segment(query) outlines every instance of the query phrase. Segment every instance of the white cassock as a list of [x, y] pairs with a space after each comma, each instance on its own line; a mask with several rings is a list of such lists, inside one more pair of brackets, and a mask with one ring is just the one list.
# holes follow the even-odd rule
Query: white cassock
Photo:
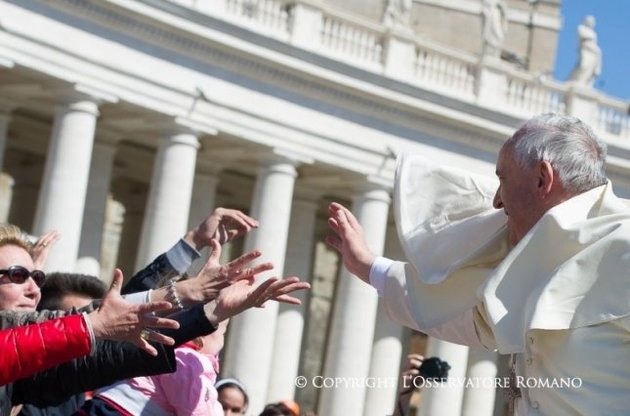
[[503, 212], [491, 208], [497, 182], [491, 178], [477, 177], [461, 170], [434, 165], [419, 156], [403, 155], [398, 162], [395, 189], [395, 213], [399, 236], [409, 263], [377, 260], [370, 276], [373, 284], [379, 291], [389, 316], [402, 324], [451, 342], [494, 349], [503, 354], [515, 354], [516, 380], [523, 396], [517, 403], [517, 414], [572, 415], [630, 415], [630, 204], [614, 195], [610, 183], [579, 195], [549, 210], [517, 245], [510, 249], [507, 241], [506, 218]]

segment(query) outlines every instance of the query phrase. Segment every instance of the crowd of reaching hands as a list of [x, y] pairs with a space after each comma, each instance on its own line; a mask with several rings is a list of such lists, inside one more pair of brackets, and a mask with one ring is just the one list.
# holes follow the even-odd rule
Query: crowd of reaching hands
[[[91, 390], [101, 402], [99, 406], [86, 402], [76, 414], [136, 414], [137, 409], [128, 410], [108, 398], [108, 392], [124, 383], [131, 388], [153, 384], [156, 392], [169, 383], [168, 378], [187, 368], [189, 381], [194, 384], [209, 380], [198, 393], [202, 396], [196, 408], [179, 409], [169, 404], [167, 396], [160, 402], [164, 406], [152, 414], [194, 415], [233, 414], [219, 403], [219, 395], [213, 385], [219, 369], [215, 359], [223, 344], [223, 334], [229, 318], [251, 308], [263, 307], [267, 300], [299, 305], [300, 300], [291, 295], [294, 291], [309, 288], [309, 284], [296, 277], [259, 279], [260, 275], [273, 269], [273, 264], [259, 261], [263, 254], [257, 249], [224, 264], [220, 264], [221, 246], [259, 226], [257, 221], [237, 210], [218, 208], [165, 253], [135, 275], [123, 287], [123, 272], [117, 268], [110, 288], [100, 300], [87, 300], [85, 306], [63, 311], [36, 310], [41, 298], [40, 286], [46, 281], [42, 271], [49, 251], [60, 236], [54, 231], [43, 235], [34, 244], [19, 228], [9, 224], [0, 224], [0, 340], [4, 353], [0, 361], [0, 414], [55, 414], [41, 409], [54, 408], [76, 395]], [[210, 247], [211, 253], [206, 264], [195, 277], [180, 278], [204, 247]], [[201, 373], [191, 373], [195, 366], [201, 366]], [[241, 415], [248, 405], [242, 402]], [[196, 354], [192, 361], [186, 357]], [[211, 357], [206, 364], [203, 357]]]

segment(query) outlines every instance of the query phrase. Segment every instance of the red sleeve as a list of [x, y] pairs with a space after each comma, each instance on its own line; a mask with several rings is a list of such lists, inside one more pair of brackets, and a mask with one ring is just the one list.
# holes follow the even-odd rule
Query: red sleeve
[[73, 315], [52, 320], [37, 324], [33, 324], [0, 331], [0, 379], [0, 386], [18, 379], [26, 377], [64, 362], [89, 354], [91, 347], [91, 342], [88, 327], [83, 315]]

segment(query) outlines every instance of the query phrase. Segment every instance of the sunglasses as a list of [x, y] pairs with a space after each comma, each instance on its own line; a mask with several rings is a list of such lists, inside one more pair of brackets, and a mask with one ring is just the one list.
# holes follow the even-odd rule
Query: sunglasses
[[30, 271], [22, 266], [12, 266], [7, 269], [0, 269], [0, 275], [7, 276], [11, 283], [22, 284], [31, 276], [38, 287], [41, 287], [45, 280], [46, 276], [44, 272], [40, 270], [36, 270]]

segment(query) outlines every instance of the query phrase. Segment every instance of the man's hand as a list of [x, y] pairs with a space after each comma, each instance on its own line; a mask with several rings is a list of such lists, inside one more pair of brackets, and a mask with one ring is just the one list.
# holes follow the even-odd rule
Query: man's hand
[[60, 237], [60, 233], [56, 230], [52, 230], [42, 234], [34, 245], [31, 253], [33, 260], [35, 270], [36, 269], [42, 270], [44, 267], [50, 250], [54, 244], [58, 241]]
[[212, 252], [206, 264], [195, 278], [184, 280], [177, 283], [177, 289], [182, 295], [183, 299], [205, 303], [216, 298], [221, 290], [241, 279], [250, 279], [260, 273], [273, 269], [273, 264], [268, 262], [254, 266], [247, 267], [252, 261], [261, 256], [261, 252], [258, 250], [251, 251], [224, 265], [219, 264], [221, 252], [221, 246], [216, 239], [212, 239], [210, 243]]
[[147, 342], [152, 341], [173, 346], [175, 340], [148, 328], [170, 328], [175, 329], [179, 328], [178, 322], [170, 319], [153, 316], [152, 312], [170, 310], [171, 304], [165, 301], [134, 305], [125, 301], [120, 294], [123, 278], [122, 272], [116, 268], [111, 287], [98, 309], [88, 315], [96, 338], [131, 342], [152, 355], [157, 355], [157, 350]]
[[190, 244], [198, 251], [210, 245], [210, 240], [215, 239], [222, 245], [232, 240], [237, 237], [245, 234], [251, 230], [258, 227], [259, 223], [254, 219], [237, 210], [218, 207], [211, 214], [194, 229], [188, 232], [184, 238]]
[[364, 281], [369, 284], [369, 275], [370, 269], [375, 257], [371, 252], [368, 247], [363, 234], [363, 230], [356, 218], [348, 209], [337, 203], [334, 202], [329, 205], [329, 217], [328, 221], [329, 227], [336, 233], [326, 237], [326, 242], [340, 253], [345, 267], [352, 273]]
[[206, 315], [210, 321], [216, 324], [237, 314], [247, 309], [254, 307], [263, 307], [266, 301], [271, 300], [291, 304], [299, 305], [301, 302], [298, 298], [288, 295], [296, 290], [309, 289], [311, 284], [305, 282], [301, 282], [298, 277], [291, 277], [281, 280], [275, 277], [267, 279], [258, 286], [254, 286], [254, 277], [240, 280], [222, 290], [216, 300], [204, 306]]

